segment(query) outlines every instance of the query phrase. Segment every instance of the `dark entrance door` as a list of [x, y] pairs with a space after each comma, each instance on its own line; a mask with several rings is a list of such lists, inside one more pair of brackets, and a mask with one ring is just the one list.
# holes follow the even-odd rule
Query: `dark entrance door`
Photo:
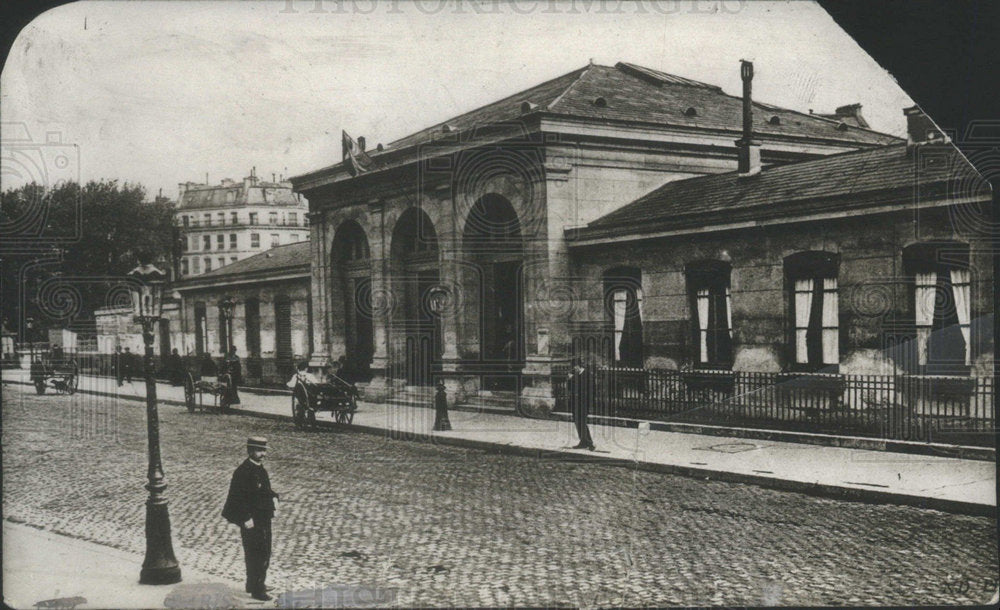
[[274, 300], [275, 318], [275, 351], [277, 368], [283, 377], [291, 374], [295, 369], [293, 361], [291, 315], [291, 300], [285, 295], [280, 295]]
[[346, 298], [344, 308], [345, 314], [350, 328], [346, 335], [348, 339], [347, 362], [349, 374], [356, 381], [366, 381], [370, 379], [370, 366], [374, 350], [373, 306], [371, 298], [371, 277], [355, 277], [347, 281], [348, 288], [345, 292]]
[[490, 362], [491, 373], [484, 380], [484, 385], [487, 390], [517, 391], [519, 373], [524, 364], [523, 347], [523, 320], [521, 278], [522, 261], [513, 260], [493, 263], [491, 269], [491, 285], [488, 290], [485, 305], [482, 310], [484, 318], [482, 326], [485, 338], [483, 353], [485, 359]]
[[159, 324], [160, 356], [165, 358], [167, 356], [171, 353], [170, 330], [170, 321], [167, 319], [160, 319]]
[[406, 295], [408, 306], [406, 325], [406, 376], [408, 385], [431, 385], [433, 381], [433, 373], [440, 368], [441, 345], [442, 347], [440, 319], [436, 313], [432, 311], [432, 297], [434, 288], [438, 285], [438, 272], [434, 270], [421, 270], [412, 275], [414, 281], [408, 282]]

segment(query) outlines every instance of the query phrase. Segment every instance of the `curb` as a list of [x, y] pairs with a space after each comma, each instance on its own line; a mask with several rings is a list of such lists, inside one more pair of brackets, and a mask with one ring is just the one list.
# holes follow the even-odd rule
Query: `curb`
[[[801, 493], [814, 496], [873, 504], [896, 504], [953, 513], [997, 518], [997, 506], [954, 500], [924, 497], [870, 489], [849, 488], [837, 486], [686, 466], [654, 463], [561, 450], [547, 450], [493, 442], [413, 432], [408, 432], [358, 424], [344, 425], [326, 421], [317, 421], [312, 427], [316, 429], [347, 430], [382, 436], [394, 439], [467, 448], [487, 452], [538, 458], [571, 458], [575, 461], [592, 462], [637, 469], [641, 471], [674, 474], [691, 478], [757, 485], [764, 488]], [[274, 420], [292, 420], [290, 416], [231, 407], [228, 413]], [[144, 402], [146, 397], [120, 395], [91, 390], [78, 390], [79, 393], [120, 398]], [[677, 431], [676, 426], [690, 426], [687, 433], [693, 433], [690, 428], [701, 429], [707, 426], [656, 422], [656, 430]], [[157, 399], [161, 403], [186, 406], [181, 400]], [[703, 434], [722, 436], [721, 430], [735, 430], [708, 426], [716, 432], [709, 431]], [[772, 431], [734, 429], [765, 434]], [[10, 381], [6, 382], [30, 386], [30, 382]], [[637, 424], [639, 420], [618, 420], [633, 423]], [[781, 440], [770, 436], [769, 440]], [[834, 438], [855, 438], [851, 437], [829, 437]], [[659, 427], [675, 428], [665, 430]], [[567, 419], [560, 416], [555, 419]]]
[[[388, 437], [393, 439], [457, 447], [478, 450], [488, 453], [496, 453], [543, 459], [556, 458], [581, 462], [592, 462], [656, 473], [671, 474], [694, 478], [754, 485], [770, 489], [800, 493], [812, 496], [872, 504], [896, 504], [960, 514], [997, 518], [997, 507], [969, 502], [916, 496], [891, 492], [837, 486], [686, 466], [663, 464], [602, 456], [559, 449], [551, 450], [524, 447], [508, 444], [422, 433], [400, 431], [356, 424], [352, 424], [347, 428], [334, 422], [318, 421], [313, 427], [317, 429], [346, 430]], [[292, 419], [288, 416], [237, 410], [232, 412], [259, 416], [271, 419]]]
[[[602, 425], [635, 428], [641, 423], [649, 423], [650, 429], [656, 431], [731, 437], [771, 441], [807, 444], [865, 450], [956, 458], [993, 462], [997, 461], [995, 448], [912, 441], [898, 440], [767, 429], [733, 427], [677, 422], [668, 422], [596, 415], [589, 415], [589, 421]], [[572, 417], [567, 413], [559, 412], [560, 418], [568, 420]]]

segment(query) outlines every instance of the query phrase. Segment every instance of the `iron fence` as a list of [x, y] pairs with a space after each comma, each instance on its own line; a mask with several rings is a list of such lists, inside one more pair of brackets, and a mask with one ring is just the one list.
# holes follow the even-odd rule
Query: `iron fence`
[[[824, 433], [847, 434], [897, 440], [912, 440], [993, 446], [994, 421], [994, 379], [979, 377], [844, 375], [716, 371], [684, 371], [649, 369], [601, 368], [597, 374], [597, 397], [592, 413], [607, 416], [755, 427], [772, 427]], [[557, 380], [557, 400], [565, 404], [565, 379]]]

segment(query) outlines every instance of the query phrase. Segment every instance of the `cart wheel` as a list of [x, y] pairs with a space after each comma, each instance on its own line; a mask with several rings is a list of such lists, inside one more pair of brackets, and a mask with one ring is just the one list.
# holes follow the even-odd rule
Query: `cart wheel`
[[196, 406], [195, 399], [194, 384], [193, 377], [189, 371], [184, 378], [184, 391], [185, 405], [190, 413], [194, 413]]
[[45, 389], [46, 385], [44, 381], [36, 381], [35, 383], [36, 391], [38, 395], [42, 395], [45, 393]]
[[307, 409], [306, 405], [308, 400], [303, 389], [301, 387], [297, 387], [292, 398], [292, 409], [293, 421], [297, 428], [301, 428], [305, 426]]
[[339, 424], [351, 424], [353, 420], [353, 411], [347, 410], [338, 411], [336, 415], [336, 422]]

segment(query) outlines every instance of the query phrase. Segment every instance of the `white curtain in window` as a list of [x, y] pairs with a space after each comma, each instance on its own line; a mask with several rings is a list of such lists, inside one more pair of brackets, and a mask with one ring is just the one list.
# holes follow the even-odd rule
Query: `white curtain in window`
[[822, 324], [822, 354], [824, 364], [837, 364], [839, 360], [838, 307], [837, 278], [823, 278]]
[[697, 313], [699, 329], [700, 353], [700, 362], [708, 362], [708, 354], [707, 335], [709, 316], [709, 289], [699, 289], [697, 292]]
[[920, 365], [927, 365], [928, 342], [931, 331], [935, 308], [937, 276], [935, 272], [929, 273], [917, 273], [915, 277], [915, 314], [916, 334], [918, 353], [918, 361]]
[[966, 347], [965, 352], [965, 364], [971, 364], [971, 345], [970, 320], [971, 316], [970, 303], [970, 274], [968, 269], [951, 269], [951, 279], [957, 316]]
[[812, 279], [800, 279], [795, 281], [794, 291], [795, 297], [795, 350], [797, 363], [808, 363], [807, 337], [807, 330], [811, 313], [813, 287], [814, 283]]
[[626, 294], [624, 290], [616, 290], [613, 294], [613, 312], [614, 334], [614, 341], [615, 359], [619, 361], [621, 357], [620, 350], [624, 327], [626, 310]]
[[731, 299], [731, 295], [730, 288], [727, 286], [725, 290], [726, 301], [725, 304], [726, 310], [727, 328], [730, 339], [733, 335], [732, 312]]

